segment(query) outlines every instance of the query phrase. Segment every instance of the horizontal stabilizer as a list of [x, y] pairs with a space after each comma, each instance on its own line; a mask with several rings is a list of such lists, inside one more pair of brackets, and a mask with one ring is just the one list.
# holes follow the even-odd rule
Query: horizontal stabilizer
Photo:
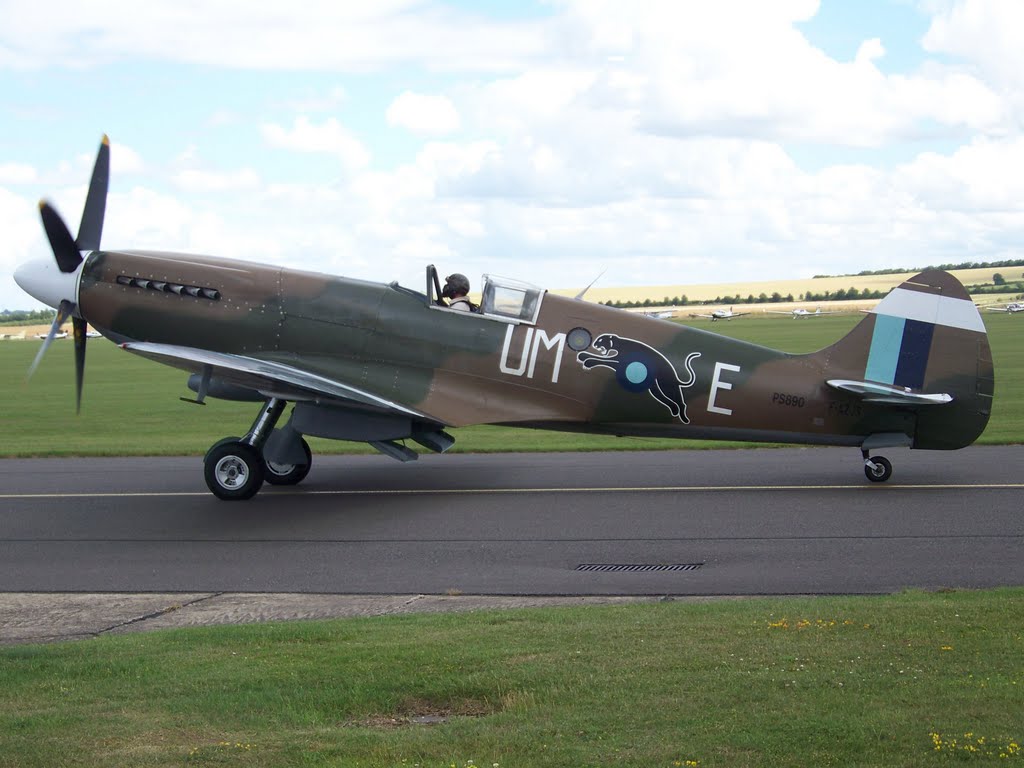
[[874, 382], [839, 379], [832, 379], [825, 382], [832, 388], [858, 396], [868, 403], [873, 403], [915, 406], [948, 404], [954, 400], [950, 394], [942, 393], [929, 394], [921, 393], [916, 393], [907, 388], [882, 384]]

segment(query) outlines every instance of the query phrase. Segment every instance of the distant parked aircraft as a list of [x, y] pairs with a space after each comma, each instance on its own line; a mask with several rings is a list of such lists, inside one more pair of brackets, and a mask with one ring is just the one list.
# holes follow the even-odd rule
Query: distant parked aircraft
[[993, 311], [998, 311], [1010, 313], [1015, 313], [1024, 311], [1024, 302], [1013, 302], [1003, 305], [991, 305], [984, 307], [987, 309]]
[[766, 310], [770, 313], [790, 315], [795, 319], [807, 317], [814, 317], [832, 314], [837, 314], [838, 312], [832, 311], [822, 312], [818, 307], [813, 313], [806, 309], [802, 308], [797, 308], [789, 311], [777, 310]]
[[670, 319], [674, 317], [677, 312], [674, 310], [663, 310], [659, 311], [645, 311], [644, 316], [656, 319]]
[[712, 320], [712, 322], [719, 320], [730, 320], [734, 318], [749, 315], [749, 312], [738, 313], [734, 313], [732, 307], [727, 310], [715, 310], [708, 314], [692, 313], [689, 317], [696, 318], [708, 318]]

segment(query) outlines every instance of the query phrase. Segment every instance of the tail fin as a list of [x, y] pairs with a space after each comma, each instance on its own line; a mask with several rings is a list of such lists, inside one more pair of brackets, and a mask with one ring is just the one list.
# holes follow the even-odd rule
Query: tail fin
[[967, 446], [983, 432], [990, 415], [994, 384], [992, 357], [983, 320], [962, 284], [953, 276], [940, 270], [927, 270], [894, 288], [849, 335], [825, 351], [828, 386], [855, 394], [867, 403], [888, 404], [910, 409], [916, 417], [912, 438], [914, 448], [951, 449]]

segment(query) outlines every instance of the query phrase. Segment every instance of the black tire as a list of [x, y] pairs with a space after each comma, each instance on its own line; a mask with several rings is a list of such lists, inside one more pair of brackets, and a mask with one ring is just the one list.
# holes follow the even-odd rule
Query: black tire
[[873, 482], [885, 482], [892, 476], [892, 463], [887, 459], [880, 456], [870, 457], [870, 461], [875, 465], [874, 469], [866, 464], [864, 468], [867, 479]]
[[312, 460], [311, 450], [306, 441], [300, 438], [306, 458], [305, 464], [277, 464], [264, 459], [265, 481], [273, 485], [297, 485], [307, 476], [311, 468]]
[[243, 500], [251, 498], [259, 491], [264, 481], [264, 465], [261, 455], [250, 446], [237, 440], [225, 442], [221, 440], [211, 448], [204, 460], [204, 477], [211, 492], [221, 500]]
[[204, 464], [212, 451], [224, 445], [240, 442], [242, 438], [237, 436], [229, 436], [231, 437], [226, 437], [218, 441], [211, 446], [204, 457]]

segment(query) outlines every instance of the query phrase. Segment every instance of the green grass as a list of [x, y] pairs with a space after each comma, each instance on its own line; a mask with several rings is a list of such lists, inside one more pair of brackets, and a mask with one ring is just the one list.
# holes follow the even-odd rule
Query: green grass
[[[243, 434], [255, 416], [255, 405], [211, 400], [201, 407], [180, 402], [179, 396], [195, 396], [185, 388], [185, 374], [126, 353], [105, 340], [94, 340], [89, 346], [82, 414], [74, 416], [73, 363], [70, 341], [56, 341], [28, 386], [23, 378], [41, 342], [34, 340], [0, 342], [0, 388], [7, 394], [0, 406], [1, 456], [127, 455], [199, 455], [221, 436]], [[456, 450], [477, 452], [689, 448], [726, 447], [725, 443], [604, 437], [484, 426], [456, 430]], [[997, 387], [993, 416], [980, 442], [993, 444], [1019, 442], [1024, 434], [1024, 345], [1020, 344], [1021, 318], [1004, 315], [986, 315], [995, 360]], [[694, 326], [793, 352], [807, 352], [827, 346], [850, 330], [861, 316], [839, 315], [801, 321], [785, 317], [745, 318], [731, 322], [693, 321]], [[315, 453], [350, 453], [371, 450], [362, 444], [316, 440], [310, 442]]]
[[[1023, 756], [1012, 745], [1024, 742], [1024, 589], [983, 592], [911, 593], [883, 597], [789, 598], [409, 616], [166, 631], [60, 644], [0, 648], [0, 766], [104, 765], [435, 766], [618, 766], [869, 765], [929, 766], [973, 760], [1020, 764]], [[424, 715], [447, 718], [434, 726], [409, 722]]]

